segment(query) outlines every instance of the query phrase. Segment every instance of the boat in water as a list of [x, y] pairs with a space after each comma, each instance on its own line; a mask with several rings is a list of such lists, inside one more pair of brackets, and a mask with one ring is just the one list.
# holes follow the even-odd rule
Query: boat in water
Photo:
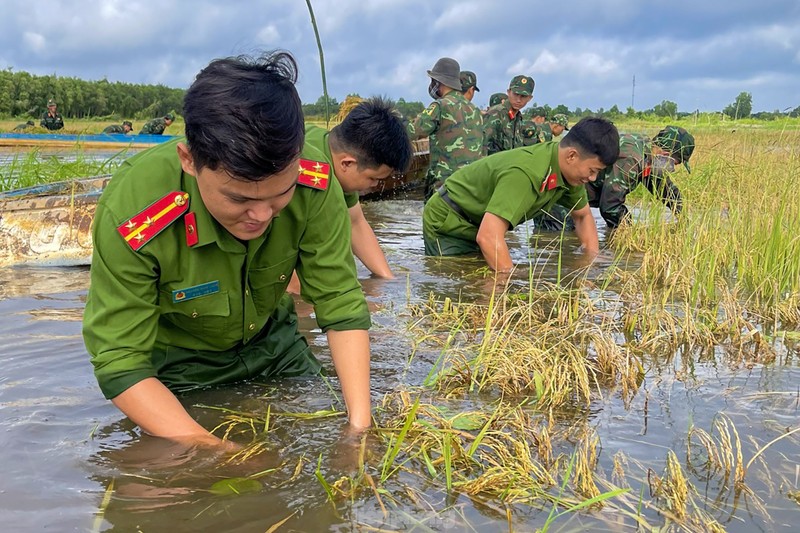
[[114, 134], [73, 134], [51, 133], [0, 133], [0, 147], [28, 147], [67, 148], [78, 146], [85, 148], [122, 148], [129, 147], [146, 148], [177, 138], [172, 135], [136, 135]]
[[[97, 202], [111, 175], [105, 175], [69, 180], [0, 192], [0, 266], [19, 265], [62, 266], [90, 265], [92, 250], [91, 228]], [[361, 194], [362, 198], [372, 200], [387, 198], [421, 185], [428, 165], [427, 139], [424, 143], [415, 142], [415, 153], [411, 167], [407, 172], [394, 175], [382, 181], [380, 185]]]

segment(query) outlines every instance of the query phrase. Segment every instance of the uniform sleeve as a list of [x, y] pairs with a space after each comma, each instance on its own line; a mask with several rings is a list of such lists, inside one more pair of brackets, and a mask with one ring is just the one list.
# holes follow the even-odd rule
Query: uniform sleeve
[[496, 114], [491, 113], [484, 117], [484, 133], [485, 151], [488, 156], [504, 150], [501, 142], [499, 142], [498, 134], [501, 126], [500, 122]]
[[576, 187], [569, 187], [569, 190], [561, 196], [557, 203], [571, 211], [581, 209], [588, 204], [588, 197], [586, 187], [582, 186]]
[[158, 268], [155, 260], [144, 254], [133, 251], [117, 232], [115, 218], [101, 201], [98, 205], [93, 224], [93, 235], [94, 247], [91, 270], [91, 279], [83, 323], [83, 336], [94, 367], [94, 372], [103, 394], [110, 399], [142, 380], [157, 375], [150, 358], [158, 330], [159, 309], [157, 304], [158, 296]]
[[421, 113], [416, 117], [413, 123], [409, 123], [408, 128], [409, 135], [412, 139], [416, 139], [428, 136], [437, 131], [441, 122], [441, 107], [438, 101], [434, 101]]
[[682, 211], [682, 196], [677, 186], [672, 181], [668, 173], [663, 172], [654, 171], [648, 179], [644, 180], [645, 185], [651, 193], [658, 198], [676, 215]]
[[360, 196], [358, 192], [352, 192], [350, 193], [344, 193], [344, 197], [346, 206], [349, 209], [353, 207], [360, 202]]
[[615, 163], [612, 170], [605, 178], [598, 202], [601, 215], [609, 227], [615, 227], [619, 226], [628, 214], [628, 210], [625, 204], [626, 197], [630, 191], [629, 179], [632, 173], [637, 172], [636, 167], [638, 167], [634, 159], [629, 158], [624, 158]]
[[371, 323], [365, 297], [358, 282], [355, 264], [351, 248], [351, 229], [349, 215], [340, 186], [336, 180], [331, 180], [328, 192], [306, 189], [298, 193], [312, 195], [307, 226], [299, 245], [299, 257], [297, 272], [300, 279], [302, 296], [314, 305], [317, 323], [324, 332], [330, 329], [337, 331], [370, 329]]

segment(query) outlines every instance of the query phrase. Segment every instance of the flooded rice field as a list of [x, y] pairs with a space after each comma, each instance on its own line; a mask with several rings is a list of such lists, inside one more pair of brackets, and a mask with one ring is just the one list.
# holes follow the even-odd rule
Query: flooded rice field
[[[623, 259], [607, 249], [588, 269], [576, 252], [577, 240], [571, 234], [539, 233], [523, 225], [510, 238], [513, 257], [520, 266], [507, 285], [495, 283], [477, 258], [424, 258], [421, 231], [422, 200], [410, 196], [365, 204], [364, 209], [398, 278], [373, 280], [362, 267], [360, 273], [372, 312], [372, 382], [375, 426], [363, 440], [346, 434], [338, 384], [321, 379], [283, 380], [196, 391], [180, 397], [190, 413], [205, 426], [245, 446], [250, 455], [231, 456], [183, 447], [144, 435], [101, 397], [79, 331], [89, 277], [88, 268], [8, 268], [0, 271], [0, 461], [0, 516], [17, 531], [434, 531], [796, 531], [800, 490], [800, 351], [796, 330], [764, 327], [749, 316], [726, 333], [688, 336], [683, 318], [693, 310], [674, 302], [672, 324], [638, 298], [624, 296], [626, 274], [647, 259], [630, 253]], [[308, 305], [297, 301], [301, 322], [310, 343], [330, 371], [333, 367]], [[558, 396], [553, 392], [576, 375], [586, 378]], [[561, 368], [555, 359], [575, 358], [573, 367]], [[580, 341], [591, 348], [571, 353]]]

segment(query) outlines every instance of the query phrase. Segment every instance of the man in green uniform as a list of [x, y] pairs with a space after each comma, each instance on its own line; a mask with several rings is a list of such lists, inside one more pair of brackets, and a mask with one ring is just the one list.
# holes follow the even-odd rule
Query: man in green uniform
[[487, 154], [491, 155], [495, 153], [523, 146], [523, 128], [521, 111], [533, 97], [534, 85], [534, 80], [528, 76], [518, 75], [511, 80], [507, 93], [506, 101], [489, 108], [484, 120], [484, 142]]
[[103, 133], [108, 134], [126, 134], [132, 132], [132, 123], [129, 121], [123, 121], [121, 125], [115, 125], [117, 124], [110, 125], [103, 129]]
[[427, 71], [430, 78], [429, 93], [435, 100], [408, 125], [409, 138], [416, 139], [429, 136], [430, 161], [425, 183], [425, 197], [429, 198], [433, 193], [454, 171], [475, 161], [484, 155], [483, 144], [483, 118], [477, 107], [467, 100], [461, 92], [460, 68], [458, 62], [451, 58], [444, 57], [438, 60], [432, 69]]
[[376, 97], [360, 103], [346, 116], [344, 120], [330, 131], [311, 124], [306, 125], [306, 144], [321, 152], [330, 164], [334, 175], [341, 186], [350, 216], [353, 254], [375, 275], [384, 278], [394, 277], [372, 229], [365, 217], [359, 199], [359, 191], [371, 189], [395, 172], [404, 172], [408, 167], [413, 156], [413, 149], [400, 115], [394, 109], [390, 102]]
[[163, 117], [157, 117], [147, 122], [142, 128], [139, 134], [159, 135], [163, 134], [164, 130], [173, 123], [175, 117], [172, 113], [168, 113]]
[[461, 91], [465, 98], [471, 102], [473, 99], [476, 91], [479, 92], [479, 88], [477, 86], [477, 78], [475, 73], [471, 71], [460, 71]]
[[[296, 63], [288, 53], [281, 52], [255, 59], [241, 57], [215, 60], [200, 72], [184, 97], [185, 140], [168, 142], [125, 160], [99, 199], [93, 225], [94, 254], [83, 328], [84, 338], [102, 393], [147, 433], [184, 442], [219, 445], [223, 443], [192, 419], [173, 392], [253, 378], [316, 374], [321, 368], [298, 329], [292, 299], [284, 292], [294, 269], [301, 278], [303, 299], [313, 304], [316, 321], [326, 334], [352, 427], [362, 428], [370, 425], [369, 336], [370, 317], [350, 249], [350, 227], [342, 192], [322, 154], [304, 145], [304, 123], [301, 102], [295, 87]], [[248, 117], [271, 117], [256, 122]]]
[[630, 217], [625, 202], [627, 195], [641, 183], [655, 196], [659, 198], [676, 216], [682, 210], [682, 198], [679, 190], [671, 180], [670, 175], [674, 170], [674, 165], [680, 163], [690, 170], [688, 161], [694, 150], [694, 137], [682, 127], [668, 126], [656, 134], [651, 141], [645, 134], [623, 134], [620, 138], [620, 156], [613, 166], [606, 169], [600, 174], [595, 182], [587, 184], [587, 192], [590, 205], [598, 208], [608, 227], [616, 228]]
[[23, 132], [34, 127], [35, 125], [36, 124], [32, 121], [34, 120], [29, 120], [24, 123], [19, 124], [13, 128], [14, 133], [15, 132]]
[[53, 131], [63, 129], [64, 125], [63, 118], [61, 114], [57, 112], [57, 104], [53, 99], [49, 99], [47, 105], [47, 111], [42, 115], [40, 123], [41, 127]]
[[495, 93], [490, 96], [489, 103], [489, 108], [502, 103], [508, 99], [507, 93]]
[[542, 143], [489, 156], [455, 173], [425, 205], [423, 215], [423, 234], [426, 255], [458, 255], [480, 251], [490, 267], [499, 272], [510, 271], [513, 267], [505, 236], [506, 232], [533, 216], [557, 203], [570, 208], [584, 252], [591, 257], [598, 253], [598, 240], [595, 222], [588, 205], [585, 184], [594, 180], [599, 172], [616, 160], [619, 150], [619, 136], [613, 124], [602, 118], [586, 118], [581, 121], [559, 142]]
[[546, 118], [546, 113], [544, 108], [537, 106], [532, 109], [531, 114], [531, 120], [522, 128], [523, 145], [528, 146], [542, 142], [546, 142], [552, 140], [552, 135], [549, 128], [543, 128]]

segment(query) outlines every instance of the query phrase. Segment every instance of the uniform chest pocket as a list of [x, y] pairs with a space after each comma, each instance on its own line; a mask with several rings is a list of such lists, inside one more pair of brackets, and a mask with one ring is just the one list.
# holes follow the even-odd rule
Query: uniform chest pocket
[[285, 292], [293, 271], [296, 264], [296, 257], [292, 257], [284, 260], [273, 266], [262, 268], [254, 268], [249, 271], [249, 282], [255, 307], [258, 314], [262, 316], [271, 314], [278, 302]]
[[162, 318], [183, 330], [195, 334], [218, 334], [223, 333], [229, 328], [230, 304], [227, 290], [221, 292], [178, 302], [173, 301], [171, 292], [161, 290], [160, 294], [162, 314]]

